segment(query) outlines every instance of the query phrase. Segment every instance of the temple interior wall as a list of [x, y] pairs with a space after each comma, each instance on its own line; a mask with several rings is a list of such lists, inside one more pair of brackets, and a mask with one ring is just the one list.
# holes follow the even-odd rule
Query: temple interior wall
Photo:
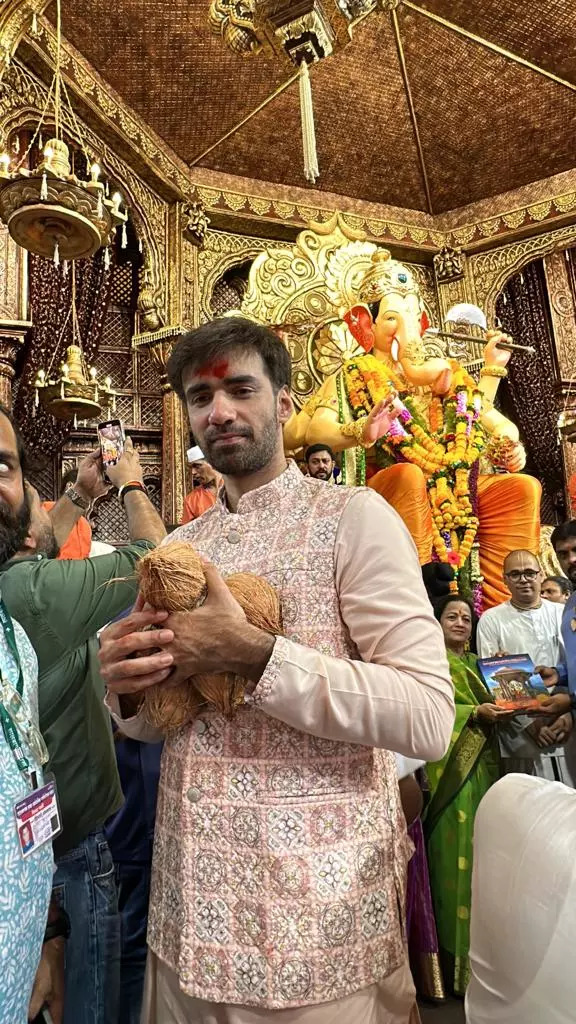
[[[287, 222], [281, 225], [276, 204], [277, 229], [264, 212], [258, 222], [256, 201], [251, 204], [250, 234], [246, 229], [246, 216], [227, 194], [228, 211], [222, 211], [225, 194], [207, 185], [204, 171], [202, 189], [191, 183], [189, 195], [176, 197], [117, 153], [92, 124], [85, 124], [86, 135], [105, 172], [119, 184], [129, 209], [131, 224], [141, 255], [136, 289], [131, 288], [126, 267], [117, 267], [96, 363], [104, 376], [109, 374], [118, 393], [118, 414], [140, 444], [152, 493], [167, 522], [177, 521], [187, 487], [184, 453], [189, 440], [176, 397], [166, 391], [153, 344], [134, 347], [133, 337], [172, 335], [240, 305], [250, 263], [268, 245], [292, 245], [286, 238], [288, 222], [292, 239], [296, 236], [295, 218], [319, 213], [284, 204]], [[533, 260], [543, 260], [551, 322], [558, 363], [558, 413], [572, 405], [572, 379], [576, 377], [576, 314], [574, 281], [570, 280], [566, 251], [576, 244], [576, 198], [573, 213], [563, 211], [562, 222], [538, 223], [528, 234], [525, 221], [518, 232], [495, 233], [492, 242], [465, 242], [471, 231], [461, 229], [462, 273], [441, 280], [434, 270], [430, 233], [421, 244], [408, 216], [409, 249], [405, 238], [379, 237], [385, 229], [347, 215], [352, 226], [367, 228], [369, 237], [383, 244], [417, 271], [432, 322], [438, 324], [450, 305], [464, 300], [478, 303], [493, 323], [497, 298], [507, 282]], [[18, 366], [33, 327], [28, 299], [28, 256], [13, 243], [4, 227], [0, 228], [0, 395], [8, 402], [11, 384], [18, 389]], [[30, 125], [40, 108], [47, 88], [24, 64], [15, 63], [8, 73], [9, 99], [0, 96], [0, 131], [5, 135]], [[62, 473], [94, 444], [94, 434], [83, 429], [71, 431], [64, 445], [36, 473], [35, 480], [44, 499], [56, 495]], [[215, 224], [208, 229], [201, 248], [189, 241], [186, 229], [190, 198], [206, 200], [207, 212]], [[110, 502], [110, 509], [100, 508], [95, 525], [98, 535], [117, 542], [123, 540], [120, 511]], [[574, 446], [562, 445], [566, 477], [576, 470]], [[309, 382], [301, 377], [303, 399]], [[436, 251], [442, 240], [442, 234], [436, 233]], [[10, 381], [15, 362], [17, 379]], [[67, 127], [74, 142], [73, 125]]]

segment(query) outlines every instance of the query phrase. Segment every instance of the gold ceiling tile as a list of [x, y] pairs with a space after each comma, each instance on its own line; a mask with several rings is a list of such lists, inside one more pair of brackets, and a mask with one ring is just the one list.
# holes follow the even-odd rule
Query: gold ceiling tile
[[468, 225], [452, 232], [452, 236], [458, 245], [463, 245], [472, 240], [476, 232], [476, 225]]
[[222, 194], [227, 206], [231, 209], [237, 212], [246, 206], [248, 196], [231, 192], [227, 192]]
[[527, 208], [527, 211], [532, 218], [538, 221], [544, 219], [550, 213], [551, 207], [551, 202], [549, 201], [532, 205]]
[[520, 226], [525, 219], [526, 214], [524, 208], [519, 210], [513, 211], [503, 215], [502, 220], [507, 227], [514, 229]]
[[[576, 123], [576, 93], [399, 4], [396, 14], [435, 215], [456, 209], [561, 172], [575, 164], [572, 126]], [[231, 53], [209, 29], [207, 0], [115, 0], [75, 0], [64, 12], [64, 33], [126, 103], [183, 160], [191, 162], [257, 108], [288, 79], [290, 65], [265, 53], [244, 59]], [[320, 166], [319, 186], [324, 192], [422, 212], [427, 206], [415, 138], [389, 16], [382, 10], [369, 15], [353, 32], [352, 42], [311, 70]], [[470, 0], [414, 0], [418, 4], [565, 80], [576, 83], [576, 50], [574, 46], [574, 0], [489, 0], [471, 5]], [[291, 86], [199, 162], [208, 169], [285, 186], [303, 187], [300, 117], [297, 86]], [[144, 142], [138, 124], [128, 117], [125, 131], [149, 156], [154, 148]], [[117, 117], [117, 106], [98, 88], [98, 104], [108, 117]], [[169, 160], [163, 163], [170, 178], [186, 188], [184, 178]], [[523, 200], [538, 209], [547, 196], [533, 192]], [[76, 79], [90, 93], [89, 76], [79, 74]], [[484, 210], [481, 218], [489, 223], [496, 210]], [[53, 37], [41, 42], [54, 55]], [[65, 66], [72, 73], [73, 61], [64, 53]], [[238, 197], [226, 205], [237, 210]]]
[[260, 215], [266, 214], [270, 208], [270, 200], [256, 197], [249, 197], [249, 206], [254, 212]]
[[412, 226], [408, 226], [408, 233], [411, 239], [416, 242], [420, 244], [425, 242], [428, 236], [428, 231], [423, 229]]
[[216, 206], [222, 198], [222, 193], [218, 190], [213, 189], [200, 186], [195, 186], [198, 195], [204, 205], [210, 207]]
[[273, 204], [273, 208], [275, 212], [279, 216], [284, 219], [293, 218], [295, 211], [295, 205], [287, 203], [278, 201], [274, 201]]
[[479, 229], [484, 235], [489, 237], [497, 232], [499, 228], [500, 224], [499, 218], [493, 218], [483, 222], [478, 225]]
[[576, 192], [565, 195], [556, 197], [554, 200], [554, 207], [560, 212], [568, 212], [576, 208]]

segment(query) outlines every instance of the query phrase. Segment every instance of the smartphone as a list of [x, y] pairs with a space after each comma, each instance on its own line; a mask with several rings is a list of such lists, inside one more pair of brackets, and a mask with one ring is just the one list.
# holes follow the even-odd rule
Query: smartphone
[[109, 479], [106, 472], [108, 467], [116, 465], [124, 450], [125, 438], [123, 426], [120, 420], [116, 419], [103, 422], [99, 424], [97, 429], [102, 455], [103, 469], [105, 480]]

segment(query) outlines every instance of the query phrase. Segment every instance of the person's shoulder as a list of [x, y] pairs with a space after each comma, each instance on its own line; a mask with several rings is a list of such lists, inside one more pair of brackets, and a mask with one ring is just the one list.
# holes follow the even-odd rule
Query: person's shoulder
[[487, 609], [481, 614], [479, 621], [479, 625], [490, 623], [490, 622], [509, 617], [510, 616], [511, 604], [507, 601]]

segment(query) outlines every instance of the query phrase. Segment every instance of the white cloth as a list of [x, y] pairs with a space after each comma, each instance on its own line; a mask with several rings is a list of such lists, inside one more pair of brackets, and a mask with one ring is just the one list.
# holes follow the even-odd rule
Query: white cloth
[[280, 1024], [421, 1024], [415, 998], [414, 985], [407, 962], [386, 978], [385, 982], [368, 986], [345, 998], [316, 1005], [277, 1010], [237, 1005], [216, 1004], [188, 996], [180, 987], [177, 975], [150, 951], [147, 959], [144, 999], [141, 1024], [270, 1024], [273, 1020]]
[[571, 965], [571, 951], [576, 947], [576, 860], [574, 853], [576, 830], [576, 793], [563, 785], [524, 775], [509, 775], [491, 787], [478, 809], [475, 826], [470, 955], [472, 977], [466, 997], [467, 1024], [573, 1024], [576, 1014], [576, 983]]
[[491, 657], [501, 651], [510, 654], [528, 654], [535, 665], [555, 666], [560, 662], [565, 663], [565, 651], [561, 634], [561, 627], [564, 605], [543, 600], [540, 607], [521, 611], [508, 602], [487, 610], [481, 617], [478, 625], [477, 636], [478, 653], [481, 658]]
[[89, 554], [89, 558], [96, 557], [114, 552], [116, 548], [108, 543], [95, 540], [92, 540]]
[[419, 760], [412, 758], [405, 757], [399, 754], [395, 754], [398, 775], [398, 779], [401, 780], [414, 773], [425, 765], [426, 761]]

